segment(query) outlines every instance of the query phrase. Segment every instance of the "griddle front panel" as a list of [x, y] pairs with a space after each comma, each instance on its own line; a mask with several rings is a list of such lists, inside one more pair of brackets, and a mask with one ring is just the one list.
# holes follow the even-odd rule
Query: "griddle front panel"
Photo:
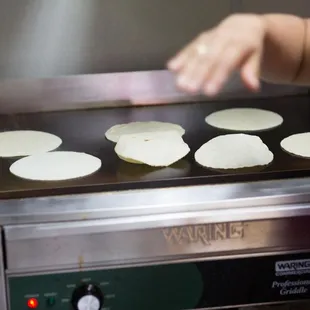
[[9, 277], [8, 281], [11, 310], [19, 310], [24, 308], [30, 298], [36, 298], [40, 305], [40, 309], [50, 309], [51, 300], [57, 310], [69, 310], [74, 291], [80, 289], [85, 283], [95, 285], [104, 294], [104, 309], [124, 310], [153, 310], [157, 309], [168, 310], [179, 310], [219, 308], [224, 307], [276, 302], [281, 303], [299, 300], [308, 300], [310, 296], [309, 254], [305, 254], [249, 258], [189, 263], [115, 269], [88, 271], [83, 271], [41, 275], [22, 275], [14, 277]]

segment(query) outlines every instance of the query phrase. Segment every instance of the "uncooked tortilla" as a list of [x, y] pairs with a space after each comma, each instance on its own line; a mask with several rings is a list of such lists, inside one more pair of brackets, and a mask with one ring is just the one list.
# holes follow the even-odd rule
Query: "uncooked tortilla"
[[60, 138], [52, 134], [44, 132], [27, 130], [18, 130], [16, 131], [9, 131], [0, 133], [0, 157], [12, 157], [27, 156], [41, 153], [45, 153], [57, 149], [61, 145], [62, 141]]
[[239, 169], [251, 167], [264, 166], [270, 164], [273, 160], [273, 154], [258, 136], [243, 134], [231, 134], [227, 135], [222, 135], [212, 139], [200, 147], [195, 154], [195, 160], [201, 165], [205, 167], [224, 170], [225, 169]]
[[187, 155], [190, 150], [187, 144], [183, 140], [177, 131], [167, 131], [165, 132], [155, 132], [139, 133], [121, 136], [115, 147], [116, 154], [123, 160], [133, 163], [140, 163], [155, 167], [167, 167], [178, 161]]
[[22, 158], [11, 165], [10, 172], [16, 176], [24, 179], [40, 181], [59, 181], [79, 178], [87, 176], [99, 170], [101, 166], [101, 160], [91, 155], [84, 153], [60, 151], [56, 152], [44, 153]]
[[286, 138], [281, 141], [281, 147], [287, 152], [293, 155], [306, 158], [310, 158], [310, 132], [306, 132], [304, 133], [300, 133], [292, 135]]
[[233, 108], [215, 112], [211, 114], [205, 118], [206, 123], [214, 127], [233, 131], [250, 132], [260, 131], [265, 130], [271, 129], [280, 126], [283, 122], [283, 118], [278, 114], [274, 112], [260, 109], [252, 108]]
[[177, 131], [181, 137], [185, 134], [185, 130], [179, 125], [171, 123], [154, 121], [149, 121], [147, 122], [134, 122], [123, 124], [116, 125], [110, 128], [105, 134], [106, 138], [111, 141], [117, 143], [120, 137], [124, 134], [128, 134], [145, 133], [154, 132]]

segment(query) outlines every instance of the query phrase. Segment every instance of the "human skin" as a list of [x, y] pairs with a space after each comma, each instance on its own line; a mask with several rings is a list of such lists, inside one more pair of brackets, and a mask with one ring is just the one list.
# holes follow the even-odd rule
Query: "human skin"
[[310, 85], [310, 20], [291, 15], [277, 14], [258, 15], [252, 14], [232, 15], [225, 19], [217, 26], [201, 34], [184, 48], [167, 63], [168, 68], [176, 74], [176, 80], [178, 87], [187, 92], [194, 93], [201, 91], [209, 96], [217, 95], [229, 77], [234, 71], [238, 70], [245, 85], [252, 91], [259, 91], [261, 79], [274, 83], [304, 85]]

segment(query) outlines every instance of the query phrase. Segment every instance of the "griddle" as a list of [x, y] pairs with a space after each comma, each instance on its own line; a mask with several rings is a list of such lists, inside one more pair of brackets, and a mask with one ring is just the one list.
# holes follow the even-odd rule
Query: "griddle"
[[[310, 160], [294, 157], [283, 151], [280, 146], [280, 141], [289, 135], [301, 132], [310, 131], [310, 99], [307, 95], [264, 99], [249, 99], [214, 102], [185, 103], [170, 105], [116, 108], [37, 113], [0, 116], [0, 130], [39, 130], [49, 132], [59, 136], [64, 140], [59, 150], [86, 152], [102, 159], [102, 166], [99, 171], [88, 177], [74, 180], [58, 182], [39, 182], [24, 180], [16, 177], [9, 172], [9, 167], [16, 159], [1, 159], [0, 198], [3, 199], [72, 194], [151, 188], [239, 182], [245, 182], [310, 176]], [[194, 161], [194, 153], [201, 145], [212, 138], [230, 132], [214, 128], [205, 123], [205, 116], [215, 111], [232, 107], [253, 107], [271, 110], [278, 113], [284, 118], [284, 122], [281, 126], [274, 129], [256, 133], [268, 146], [275, 156], [273, 163], [261, 171], [251, 172], [246, 171], [222, 173], [201, 167]], [[189, 144], [191, 151], [185, 158], [171, 167], [158, 169], [142, 165], [137, 165], [124, 162], [119, 159], [114, 151], [115, 144], [105, 139], [105, 131], [114, 124], [154, 120], [178, 123], [186, 129], [184, 140]]]

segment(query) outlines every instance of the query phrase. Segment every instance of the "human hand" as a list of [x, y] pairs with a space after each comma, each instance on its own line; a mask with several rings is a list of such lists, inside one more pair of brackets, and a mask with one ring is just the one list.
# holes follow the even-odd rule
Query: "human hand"
[[168, 62], [168, 68], [177, 74], [177, 85], [183, 90], [187, 92], [194, 93], [201, 91], [209, 96], [214, 96], [219, 92], [229, 77], [235, 70], [239, 70], [243, 81], [248, 88], [253, 91], [258, 91], [260, 86], [259, 82], [261, 62], [264, 46], [264, 42], [266, 31], [265, 21], [260, 15], [241, 14], [230, 16], [224, 20], [216, 27], [199, 35], [199, 36]]

